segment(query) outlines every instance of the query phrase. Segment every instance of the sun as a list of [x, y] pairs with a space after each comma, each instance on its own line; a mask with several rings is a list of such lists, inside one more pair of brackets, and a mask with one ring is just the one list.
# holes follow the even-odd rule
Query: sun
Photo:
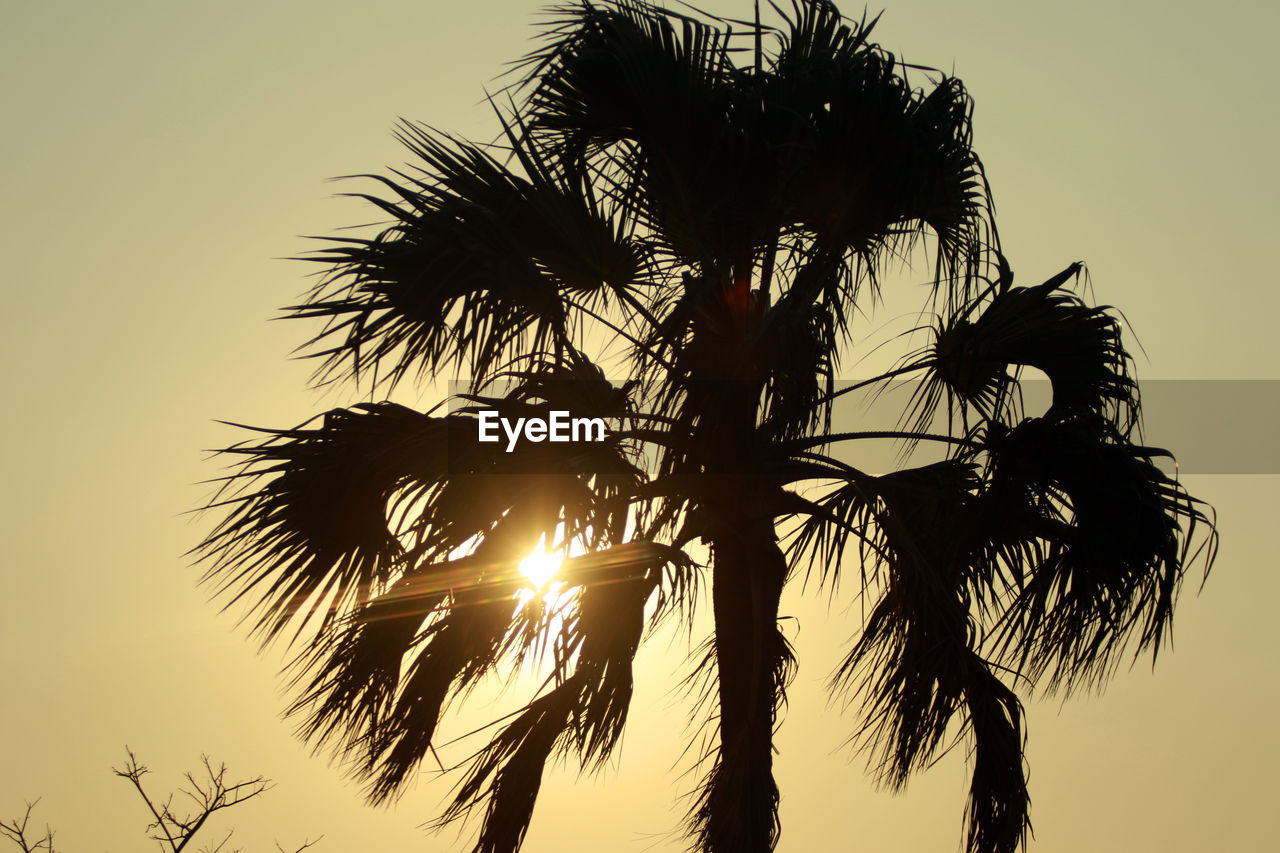
[[549, 630], [553, 632], [558, 630], [561, 619], [560, 612], [572, 599], [572, 593], [565, 590], [566, 584], [556, 578], [565, 557], [563, 549], [547, 551], [544, 538], [533, 551], [519, 563], [518, 570], [525, 582], [516, 595], [517, 612], [531, 605], [551, 617]]
[[544, 543], [540, 543], [534, 551], [520, 562], [518, 570], [529, 582], [531, 586], [537, 589], [541, 589], [547, 586], [555, 576], [563, 561], [563, 555], [559, 552], [546, 552]]

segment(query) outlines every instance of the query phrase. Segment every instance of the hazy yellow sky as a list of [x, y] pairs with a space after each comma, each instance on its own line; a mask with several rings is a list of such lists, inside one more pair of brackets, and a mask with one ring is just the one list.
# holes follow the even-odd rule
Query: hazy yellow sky
[[[286, 358], [307, 327], [266, 321], [307, 287], [305, 264], [276, 260], [310, 248], [300, 237], [377, 218], [324, 179], [403, 162], [390, 130], [398, 115], [486, 139], [495, 131], [481, 88], [527, 48], [537, 2], [119, 2], [11, 3], [0, 18], [3, 310], [3, 373], [0, 644], [0, 817], [33, 798], [69, 853], [140, 849], [145, 813], [110, 769], [131, 745], [165, 787], [206, 751], [244, 775], [268, 774], [280, 787], [229, 815], [247, 851], [325, 834], [319, 851], [466, 849], [452, 836], [420, 832], [449, 786], [425, 779], [393, 810], [369, 810], [335, 768], [305, 752], [283, 721], [277, 656], [260, 657], [206, 599], [182, 556], [207, 526], [182, 514], [209, 495], [198, 483], [220, 471], [200, 451], [238, 438], [214, 418], [284, 427], [351, 398], [304, 390], [308, 366]], [[976, 98], [976, 143], [992, 181], [1003, 244], [1024, 281], [1039, 280], [1076, 259], [1088, 260], [1097, 299], [1121, 307], [1146, 349], [1140, 377], [1280, 379], [1275, 330], [1280, 300], [1272, 258], [1278, 225], [1280, 127], [1271, 58], [1280, 11], [1259, 3], [897, 2], [887, 8], [876, 37], [909, 60], [955, 71]], [[1218, 566], [1201, 596], [1190, 582], [1176, 624], [1176, 652], [1122, 674], [1105, 697], [1031, 704], [1029, 750], [1036, 852], [1271, 850], [1280, 748], [1275, 608], [1280, 589], [1271, 539], [1280, 505], [1274, 476], [1193, 476], [1187, 486], [1218, 506], [1223, 540]], [[800, 670], [778, 746], [784, 852], [958, 850], [965, 790], [964, 755], [950, 756], [900, 798], [877, 793], [842, 745], [854, 718], [827, 707], [821, 687], [856, 624], [820, 600], [790, 596], [782, 610], [800, 618]], [[683, 646], [656, 639], [642, 652], [636, 705], [618, 768], [575, 785], [568, 771], [548, 778], [526, 851], [679, 850], [670, 833], [680, 816], [684, 705], [669, 690], [683, 668]], [[748, 17], [750, 3], [719, 0], [709, 10]], [[1221, 436], [1231, 436], [1233, 412], [1222, 412]]]

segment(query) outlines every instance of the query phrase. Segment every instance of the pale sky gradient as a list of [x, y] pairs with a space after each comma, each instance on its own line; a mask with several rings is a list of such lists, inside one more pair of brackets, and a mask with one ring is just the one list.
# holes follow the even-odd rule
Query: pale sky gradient
[[[182, 514], [209, 495], [197, 482], [220, 472], [201, 452], [239, 438], [214, 418], [284, 427], [353, 398], [305, 390], [308, 367], [287, 357], [309, 328], [266, 320], [307, 288], [306, 265], [278, 260], [310, 248], [301, 237], [377, 218], [324, 179], [403, 162], [390, 130], [399, 115], [483, 139], [497, 130], [482, 95], [506, 62], [526, 52], [537, 2], [118, 2], [10, 3], [1, 17], [0, 256], [4, 258], [3, 371], [0, 645], [0, 816], [14, 815], [33, 797], [68, 853], [141, 850], [142, 806], [110, 771], [128, 743], [155, 770], [158, 791], [208, 752], [245, 777], [262, 772], [279, 783], [267, 797], [228, 814], [246, 851], [325, 834], [316, 852], [467, 850], [452, 834], [422, 834], [449, 785], [426, 777], [393, 810], [369, 810], [337, 770], [306, 752], [283, 721], [277, 656], [261, 657], [207, 600], [182, 556], [209, 525]], [[1140, 378], [1279, 378], [1274, 237], [1278, 229], [1280, 127], [1271, 58], [1280, 12], [1261, 3], [896, 2], [885, 10], [876, 39], [908, 60], [955, 71], [976, 98], [976, 143], [992, 181], [1003, 243], [1023, 282], [1039, 281], [1077, 258], [1089, 262], [1097, 300], [1119, 306], [1141, 338]], [[1030, 778], [1036, 852], [1271, 850], [1280, 748], [1275, 607], [1280, 591], [1272, 537], [1280, 507], [1275, 476], [1191, 476], [1186, 485], [1220, 511], [1221, 558], [1202, 595], [1188, 582], [1176, 624], [1176, 652], [1122, 674], [1104, 697], [1030, 703]], [[799, 672], [778, 746], [784, 853], [958, 850], [965, 792], [964, 755], [951, 755], [897, 799], [877, 792], [842, 744], [855, 719], [827, 706], [821, 687], [857, 623], [793, 593], [782, 611], [800, 617]], [[655, 638], [642, 653], [632, 720], [618, 765], [597, 780], [550, 774], [525, 851], [670, 850], [680, 813], [684, 705], [669, 690], [684, 669], [682, 645]], [[750, 3], [718, 0], [710, 10], [747, 17]]]

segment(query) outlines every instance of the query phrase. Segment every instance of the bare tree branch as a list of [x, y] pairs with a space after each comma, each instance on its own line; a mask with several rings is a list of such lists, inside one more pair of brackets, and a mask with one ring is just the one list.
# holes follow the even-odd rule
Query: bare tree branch
[[[173, 794], [160, 804], [148, 794], [142, 783], [142, 777], [149, 772], [148, 768], [138, 763], [132, 751], [127, 749], [128, 759], [122, 768], [113, 768], [115, 774], [131, 782], [155, 819], [148, 827], [149, 837], [159, 842], [168, 853], [182, 853], [215, 813], [250, 800], [264, 793], [274, 785], [262, 775], [238, 782], [228, 782], [225, 762], [214, 767], [207, 755], [200, 756], [205, 775], [199, 780], [190, 772], [184, 774], [188, 785], [178, 789], [193, 805], [194, 811], [180, 815], [173, 810]], [[231, 835], [229, 832], [218, 845], [210, 850], [206, 847], [206, 853], [217, 853], [224, 848]]]
[[47, 853], [56, 853], [54, 845], [54, 832], [46, 825], [43, 836], [28, 839], [27, 833], [32, 811], [41, 799], [27, 802], [25, 811], [21, 819], [14, 819], [8, 822], [0, 821], [0, 835], [7, 839], [12, 841], [25, 853], [36, 853], [40, 851]]
[[[254, 799], [275, 786], [270, 780], [260, 775], [241, 781], [228, 781], [225, 762], [214, 766], [207, 754], [200, 757], [204, 772], [199, 778], [190, 772], [183, 774], [187, 784], [160, 801], [147, 792], [142, 780], [151, 769], [139, 763], [134, 753], [126, 746], [127, 759], [122, 766], [112, 768], [114, 775], [130, 781], [154, 819], [146, 828], [147, 837], [159, 843], [164, 853], [184, 853], [215, 813]], [[58, 853], [54, 846], [54, 832], [46, 825], [43, 836], [30, 837], [29, 823], [38, 799], [27, 803], [23, 817], [0, 822], [0, 839], [10, 840], [24, 853]], [[198, 849], [200, 853], [242, 853], [241, 848], [228, 848], [235, 829], [229, 829], [216, 844], [210, 843]], [[174, 793], [181, 793], [191, 804], [191, 810], [181, 813], [174, 811]], [[291, 853], [301, 853], [316, 844], [323, 836], [306, 840]], [[274, 845], [279, 853], [289, 853], [277, 840]]]

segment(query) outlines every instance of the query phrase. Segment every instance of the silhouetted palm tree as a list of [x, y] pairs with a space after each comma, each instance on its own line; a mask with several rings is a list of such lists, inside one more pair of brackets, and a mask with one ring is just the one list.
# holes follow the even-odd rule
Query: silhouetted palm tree
[[[400, 131], [421, 165], [378, 178], [387, 194], [366, 196], [392, 223], [371, 239], [344, 237], [317, 254], [329, 273], [291, 316], [326, 321], [312, 342], [321, 381], [370, 378], [376, 388], [456, 370], [474, 382], [461, 410], [431, 414], [388, 402], [358, 405], [229, 449], [245, 458], [216, 503], [227, 516], [201, 547], [210, 578], [231, 600], [251, 603], [256, 633], [267, 642], [288, 629], [308, 638], [295, 669], [303, 735], [348, 759], [376, 802], [396, 794], [431, 750], [442, 712], [486, 676], [535, 659], [551, 670], [539, 693], [476, 753], [441, 824], [483, 810], [477, 851], [516, 851], [529, 825], [545, 762], [561, 753], [597, 768], [618, 744], [632, 697], [632, 662], [646, 630], [668, 617], [691, 621], [704, 568], [709, 569], [713, 627], [701, 670], [714, 728], [689, 826], [694, 849], [730, 853], [772, 850], [780, 830], [770, 747], [794, 661], [777, 619], [786, 581], [810, 575], [830, 589], [843, 577], [874, 603], [832, 686], [859, 700], [871, 769], [896, 788], [948, 746], [948, 732], [968, 740], [972, 775], [966, 830], [969, 851], [1014, 851], [1029, 828], [1021, 703], [1012, 688], [1072, 689], [1100, 684], [1125, 654], [1159, 651], [1187, 563], [1212, 560], [1215, 537], [1205, 509], [1151, 462], [1161, 452], [1135, 444], [1140, 402], [1115, 315], [1077, 296], [1078, 263], [1036, 287], [1016, 286], [1000, 251], [982, 167], [971, 147], [971, 103], [959, 80], [930, 71], [928, 88], [912, 88], [904, 65], [867, 39], [873, 26], [845, 20], [830, 3], [799, 0], [779, 26], [684, 15], [633, 2], [584, 3], [557, 10], [501, 101], [501, 145], [475, 145], [414, 124]], [[899, 432], [831, 433], [837, 359], [858, 331], [854, 310], [875, 296], [884, 264], [922, 244], [935, 260], [925, 346], [884, 375], [921, 381]], [[480, 443], [479, 407], [516, 417], [558, 411], [615, 419], [604, 443]], [[829, 455], [833, 445], [891, 437], [946, 446], [945, 461], [874, 477]], [[516, 564], [541, 542], [579, 544], [559, 574], [568, 593], [556, 605], [526, 594]], [[1041, 417], [1023, 417], [1017, 383], [1020, 369], [1036, 368], [1052, 380], [1053, 406]], [[600, 330], [627, 345], [626, 358], [593, 363], [587, 337]], [[707, 568], [685, 553], [698, 538], [710, 548]]]

